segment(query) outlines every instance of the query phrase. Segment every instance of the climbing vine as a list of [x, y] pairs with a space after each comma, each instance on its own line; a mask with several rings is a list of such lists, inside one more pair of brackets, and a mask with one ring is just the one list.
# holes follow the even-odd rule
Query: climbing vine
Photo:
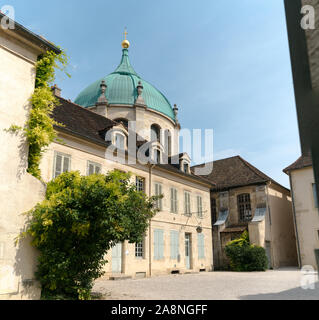
[[53, 126], [59, 124], [50, 117], [54, 109], [58, 102], [51, 89], [51, 86], [55, 78], [56, 70], [65, 71], [67, 64], [67, 55], [62, 51], [59, 55], [52, 51], [50, 51], [39, 57], [36, 66], [35, 90], [31, 98], [31, 103], [32, 107], [29, 118], [24, 129], [29, 145], [28, 172], [37, 178], [41, 180], [41, 172], [39, 167], [42, 155], [46, 148], [57, 136]]
[[46, 148], [57, 136], [54, 125], [61, 125], [52, 119], [51, 115], [58, 102], [51, 89], [54, 79], [55, 81], [56, 70], [64, 71], [69, 78], [70, 76], [65, 70], [67, 65], [68, 59], [64, 51], [58, 54], [52, 51], [49, 51], [44, 54], [39, 56], [36, 67], [35, 90], [30, 100], [32, 106], [29, 117], [24, 128], [14, 125], [11, 126], [8, 131], [15, 133], [22, 130], [29, 144], [28, 167], [27, 171], [35, 177], [41, 180], [41, 172], [39, 167], [42, 155]]

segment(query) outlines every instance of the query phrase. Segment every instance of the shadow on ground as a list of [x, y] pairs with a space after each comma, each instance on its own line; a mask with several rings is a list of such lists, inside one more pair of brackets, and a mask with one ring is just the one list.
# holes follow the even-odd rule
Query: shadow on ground
[[241, 295], [240, 300], [319, 300], [319, 282], [317, 282], [314, 289], [308, 289], [306, 290], [301, 287], [299, 287], [287, 290], [281, 292], [264, 294], [250, 295], [242, 296]]

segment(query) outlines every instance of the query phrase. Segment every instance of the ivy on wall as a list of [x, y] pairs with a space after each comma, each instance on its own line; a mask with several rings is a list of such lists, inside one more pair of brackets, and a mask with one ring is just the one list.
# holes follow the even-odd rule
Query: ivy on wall
[[[35, 177], [41, 179], [40, 163], [43, 152], [57, 136], [54, 125], [62, 126], [50, 117], [54, 109], [58, 102], [51, 89], [51, 85], [52, 85], [56, 75], [56, 70], [65, 71], [67, 65], [68, 59], [64, 51], [58, 54], [52, 51], [49, 51], [44, 54], [39, 56], [36, 66], [35, 90], [31, 98], [31, 104], [32, 106], [29, 117], [24, 129], [13, 124], [8, 131], [15, 132], [23, 130], [29, 144], [28, 167], [27, 171]], [[69, 78], [71, 76], [66, 72], [65, 72]]]

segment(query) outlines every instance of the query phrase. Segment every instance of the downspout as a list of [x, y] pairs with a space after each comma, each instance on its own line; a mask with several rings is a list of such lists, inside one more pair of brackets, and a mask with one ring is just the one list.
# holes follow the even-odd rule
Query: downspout
[[[149, 224], [149, 275], [151, 278], [152, 274], [152, 230], [151, 232], [152, 219], [150, 219]], [[152, 170], [155, 165], [149, 163], [149, 192], [148, 196], [151, 197], [152, 195]]]
[[273, 238], [272, 227], [272, 223], [271, 210], [269, 200], [269, 188], [272, 183], [270, 180], [268, 184], [266, 184], [267, 191], [266, 196], [267, 194], [266, 202], [267, 200], [267, 208], [269, 220], [269, 225], [270, 239], [271, 247], [270, 245], [271, 263], [271, 268], [274, 269], [274, 263], [273, 246]]
[[298, 230], [297, 224], [296, 213], [294, 197], [293, 187], [292, 182], [291, 175], [289, 172], [289, 178], [291, 189], [292, 204], [293, 212], [293, 217], [295, 229], [296, 239], [297, 247], [298, 261], [298, 265], [300, 269], [301, 267], [301, 261], [300, 246]]

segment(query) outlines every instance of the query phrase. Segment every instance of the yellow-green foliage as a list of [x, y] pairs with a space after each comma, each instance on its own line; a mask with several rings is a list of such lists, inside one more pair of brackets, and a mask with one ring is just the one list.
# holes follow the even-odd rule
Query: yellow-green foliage
[[32, 96], [31, 101], [32, 107], [29, 118], [26, 125], [25, 132], [29, 145], [28, 172], [39, 179], [41, 179], [40, 165], [41, 157], [46, 148], [57, 136], [53, 126], [59, 124], [50, 117], [57, 103], [57, 101], [50, 87], [55, 78], [55, 70], [57, 69], [64, 70], [67, 64], [67, 58], [64, 52], [57, 54], [51, 51], [50, 51], [40, 57], [36, 65], [36, 69], [35, 90]]
[[35, 275], [42, 285], [44, 297], [66, 296], [75, 299], [89, 299], [93, 281], [103, 275], [103, 267], [106, 263], [105, 254], [113, 247], [115, 243], [127, 240], [131, 243], [141, 242], [149, 224], [149, 219], [153, 217], [157, 211], [154, 207], [154, 203], [159, 197], [148, 198], [143, 192], [137, 192], [134, 184], [130, 184], [130, 175], [118, 171], [114, 171], [104, 175], [81, 176], [79, 172], [72, 172], [64, 173], [48, 184], [45, 200], [29, 212], [29, 220], [26, 230], [21, 236], [31, 235], [33, 239], [32, 244], [39, 250], [38, 269]]

